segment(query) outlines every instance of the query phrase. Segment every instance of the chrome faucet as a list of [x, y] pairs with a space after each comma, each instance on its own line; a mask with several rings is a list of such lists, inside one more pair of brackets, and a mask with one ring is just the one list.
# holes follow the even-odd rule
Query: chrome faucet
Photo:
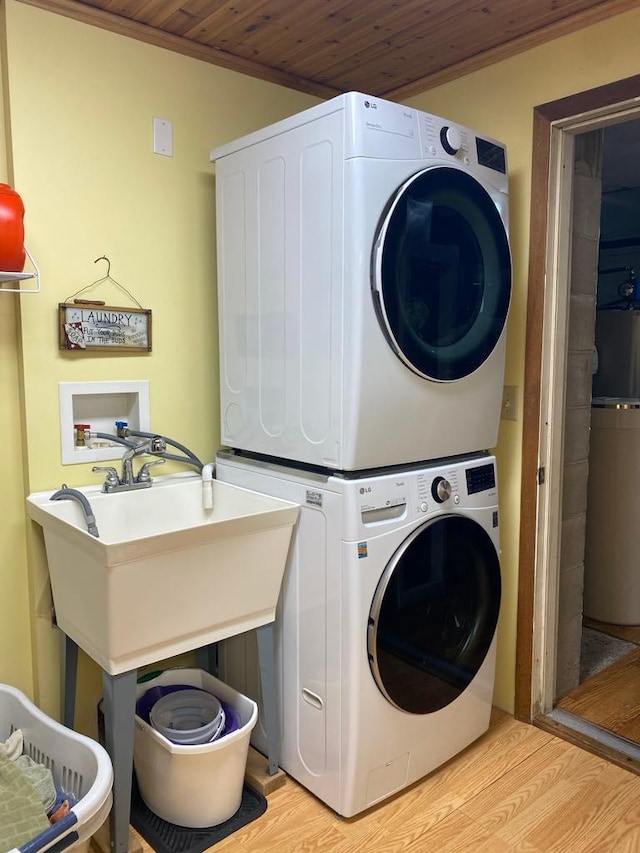
[[137, 475], [134, 474], [133, 463], [133, 458], [144, 455], [162, 456], [166, 450], [166, 441], [160, 436], [153, 436], [142, 441], [126, 450], [122, 457], [122, 469], [120, 477], [115, 468], [108, 466], [95, 466], [91, 469], [95, 472], [105, 471], [107, 475], [103, 484], [102, 491], [108, 493], [151, 487], [152, 481], [149, 472], [149, 468], [155, 465], [164, 464], [165, 460], [161, 458], [144, 463]]
[[[166, 450], [166, 442], [161, 436], [155, 436], [154, 437], [143, 440], [130, 449], [126, 450], [122, 457], [122, 473], [120, 479], [121, 485], [132, 486], [138, 484], [140, 478], [134, 476], [133, 467], [133, 460], [136, 456], [163, 454]], [[150, 480], [146, 476], [141, 482], [150, 484]], [[156, 460], [161, 463], [165, 460]], [[147, 472], [148, 466], [153, 463], [147, 463]]]

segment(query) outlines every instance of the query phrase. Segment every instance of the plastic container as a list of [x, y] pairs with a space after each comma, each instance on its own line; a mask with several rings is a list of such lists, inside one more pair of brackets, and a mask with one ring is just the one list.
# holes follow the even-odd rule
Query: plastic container
[[[150, 724], [150, 712], [156, 702], [164, 696], [180, 690], [192, 689], [191, 685], [176, 684], [174, 685], [161, 686], [157, 685], [145, 690], [143, 694], [139, 696], [136, 701], [135, 713], [142, 718], [145, 722]], [[140, 681], [145, 684], [151, 679], [143, 677]], [[153, 674], [153, 680], [161, 673], [157, 672]]]
[[212, 742], [223, 732], [225, 724], [225, 714], [220, 702], [212, 693], [198, 689], [192, 688], [164, 696], [155, 703], [150, 712], [150, 719], [152, 727], [173, 743], [184, 745], [198, 745]]
[[136, 714], [134, 733], [134, 766], [141, 797], [150, 810], [169, 823], [191, 828], [200, 828], [214, 826], [226, 821], [238, 811], [241, 801], [250, 737], [257, 720], [258, 710], [255, 702], [234, 690], [213, 676], [199, 669], [175, 669], [165, 671], [156, 678], [137, 685], [138, 700], [152, 687], [176, 684], [187, 685], [207, 691], [231, 707], [238, 723], [237, 729], [225, 734], [213, 743], [198, 745], [180, 745], [171, 742]]
[[[190, 685], [174, 684], [176, 685], [157, 685], [148, 689], [136, 700], [136, 714], [146, 723], [151, 725], [150, 714], [151, 709], [156, 702], [164, 696], [177, 691], [188, 689], [192, 689]], [[221, 701], [221, 705], [224, 711], [225, 717], [224, 729], [221, 736], [231, 733], [239, 728], [239, 721], [236, 713], [229, 703]], [[148, 676], [144, 681], [149, 681]]]
[[108, 817], [112, 802], [113, 771], [111, 761], [105, 749], [93, 740], [71, 730], [51, 719], [38, 708], [20, 691], [8, 685], [0, 684], [0, 740], [5, 741], [15, 729], [22, 729], [24, 741], [24, 751], [35, 761], [48, 767], [52, 772], [56, 787], [73, 796], [76, 802], [66, 817], [18, 848], [23, 853], [34, 853], [47, 850], [55, 845], [56, 853], [63, 850], [82, 847], [88, 851], [90, 839]]
[[10, 185], [0, 182], [0, 270], [14, 272], [20, 272], [24, 269], [26, 254], [24, 246], [24, 205], [21, 197]]

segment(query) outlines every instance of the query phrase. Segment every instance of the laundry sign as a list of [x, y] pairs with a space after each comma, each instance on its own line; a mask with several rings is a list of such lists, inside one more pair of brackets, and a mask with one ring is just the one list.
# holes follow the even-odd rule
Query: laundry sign
[[123, 351], [151, 351], [151, 309], [110, 306], [98, 301], [74, 300], [74, 303], [59, 303], [59, 348], [65, 350], [86, 351], [112, 349]]

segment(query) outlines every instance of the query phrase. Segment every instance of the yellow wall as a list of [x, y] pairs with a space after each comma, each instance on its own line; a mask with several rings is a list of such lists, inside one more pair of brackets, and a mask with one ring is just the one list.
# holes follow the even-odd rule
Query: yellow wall
[[[640, 67], [633, 52], [624, 49], [629, 33], [640, 33], [640, 9], [618, 16], [422, 94], [406, 101], [411, 105], [467, 125], [506, 143], [508, 150], [510, 190], [510, 231], [514, 268], [514, 291], [508, 327], [507, 361], [505, 383], [519, 386], [521, 412], [526, 326], [526, 309], [533, 110], [534, 106], [637, 74]], [[522, 421], [501, 421], [498, 451], [504, 596], [499, 633], [498, 668], [495, 701], [502, 708], [513, 710], [515, 651]]]
[[[57, 382], [108, 379], [150, 379], [152, 428], [183, 440], [203, 457], [212, 458], [218, 442], [214, 179], [208, 149], [315, 103], [315, 99], [7, 0], [7, 40], [3, 86], [10, 97], [12, 142], [7, 158], [0, 138], [0, 180], [4, 162], [13, 160], [13, 182], [26, 203], [27, 244], [42, 268], [42, 293], [18, 299], [0, 294], [0, 419], [6, 454], [0, 517], [0, 643], [12, 653], [0, 655], [0, 678], [33, 693], [46, 711], [57, 714], [57, 635], [49, 626], [47, 576], [41, 537], [24, 519], [24, 492], [94, 481], [88, 466], [61, 466]], [[637, 73], [636, 53], [624, 48], [629, 32], [640, 32], [640, 9], [617, 17], [413, 98], [411, 104], [461, 122], [505, 141], [509, 149], [514, 296], [509, 322], [506, 382], [522, 388], [527, 278], [532, 112], [537, 104]], [[154, 347], [150, 355], [62, 354], [57, 349], [57, 304], [105, 273], [94, 260], [104, 254], [112, 260], [112, 275], [153, 312]], [[502, 422], [499, 445], [503, 559], [505, 591], [500, 630], [496, 704], [509, 710], [513, 705], [520, 473], [521, 423]], [[85, 706], [79, 728], [91, 730], [94, 701], [101, 691], [95, 667], [83, 659], [80, 704]], [[174, 121], [174, 158], [152, 155], [152, 116]], [[87, 293], [117, 305], [123, 297], [116, 287]], [[25, 445], [24, 487], [20, 457], [22, 439]], [[31, 637], [36, 648], [32, 683]], [[27, 587], [27, 548], [31, 586]]]
[[[0, 296], [0, 434], [3, 440], [3, 462], [1, 474], [0, 513], [0, 642], [3, 652], [0, 656], [0, 682], [9, 683], [30, 694], [33, 690], [32, 651], [29, 627], [30, 623], [29, 593], [26, 554], [23, 468], [21, 461], [23, 448], [20, 414], [21, 383], [19, 374], [18, 295], [6, 293]], [[5, 33], [0, 19], [0, 61], [0, 106], [0, 183], [11, 183], [11, 165], [7, 142], [10, 126], [6, 87], [4, 85]]]
[[[149, 379], [152, 428], [184, 442], [204, 459], [212, 459], [219, 442], [218, 409], [214, 168], [207, 159], [211, 148], [318, 102], [317, 98], [265, 83], [19, 3], [6, 0], [7, 70], [4, 84], [10, 96], [14, 185], [25, 201], [26, 244], [41, 268], [42, 294], [21, 296], [20, 339], [2, 334], [0, 348], [10, 351], [0, 370], [0, 426], [9, 421], [12, 452], [6, 455], [19, 473], [19, 415], [26, 438], [26, 492], [97, 481], [88, 464], [61, 466], [58, 412], [58, 381]], [[57, 346], [57, 304], [106, 273], [106, 264], [93, 262], [103, 254], [111, 259], [111, 275], [153, 313], [153, 352], [145, 355], [60, 353]], [[48, 577], [39, 528], [27, 523], [32, 590], [29, 607], [25, 607], [25, 538], [23, 530], [24, 498], [20, 482], [10, 493], [13, 542], [9, 551], [14, 594], [22, 604], [20, 617], [4, 621], [5, 595], [0, 596], [0, 637], [3, 647], [21, 651], [21, 671], [29, 672], [29, 613], [41, 612], [32, 623], [37, 651], [34, 693], [44, 710], [58, 713], [58, 639], [48, 617]], [[152, 153], [152, 117], [171, 119], [174, 129], [174, 157], [163, 157]], [[81, 686], [89, 716], [78, 727], [91, 728], [94, 702], [100, 691], [99, 679], [83, 659]], [[83, 294], [115, 305], [133, 304], [112, 284]], [[17, 352], [22, 345], [24, 410], [17, 409]], [[11, 326], [11, 297], [0, 295], [0, 324]], [[0, 656], [0, 681], [17, 681], [15, 667], [8, 668], [5, 654]], [[3, 539], [7, 518], [2, 512], [0, 520]]]
[[17, 353], [19, 343], [16, 322], [16, 295], [0, 295], [0, 434], [2, 438], [3, 454], [0, 506], [0, 639], [2, 650], [0, 657], [0, 682], [9, 683], [30, 694], [33, 688], [30, 630], [30, 615], [25, 537], [24, 494], [21, 459], [22, 447], [19, 408], [20, 388]]

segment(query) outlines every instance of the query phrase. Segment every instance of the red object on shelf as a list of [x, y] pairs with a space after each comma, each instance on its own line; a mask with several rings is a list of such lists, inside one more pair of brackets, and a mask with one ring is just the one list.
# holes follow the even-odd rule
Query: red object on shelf
[[21, 197], [12, 187], [7, 184], [0, 183], [0, 270], [10, 272], [21, 272], [24, 268], [26, 257], [24, 246], [24, 207]]

